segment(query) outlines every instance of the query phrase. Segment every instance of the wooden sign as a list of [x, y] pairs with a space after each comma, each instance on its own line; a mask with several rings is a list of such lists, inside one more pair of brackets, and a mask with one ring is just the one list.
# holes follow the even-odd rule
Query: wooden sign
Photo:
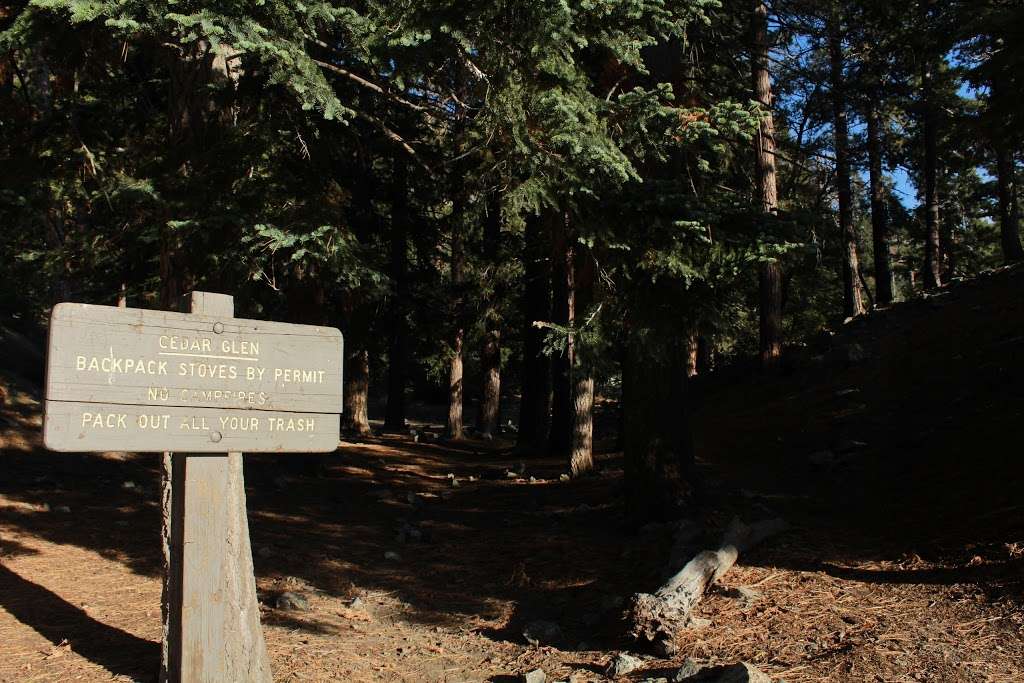
[[339, 440], [339, 414], [342, 409], [342, 337], [334, 328], [248, 320], [222, 316], [64, 303], [55, 306], [51, 319], [47, 369], [44, 445], [56, 451], [321, 452], [335, 451]]

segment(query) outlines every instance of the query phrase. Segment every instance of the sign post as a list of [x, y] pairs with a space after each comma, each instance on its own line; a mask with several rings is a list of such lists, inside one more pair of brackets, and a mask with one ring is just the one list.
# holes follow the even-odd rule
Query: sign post
[[248, 530], [241, 452], [328, 452], [337, 449], [341, 406], [342, 338], [337, 329], [234, 319], [232, 296], [193, 291], [188, 314], [76, 304], [58, 304], [51, 318], [43, 440], [50, 449], [64, 451], [118, 450], [163, 452], [163, 549], [165, 564], [161, 682], [272, 681], [261, 628]]

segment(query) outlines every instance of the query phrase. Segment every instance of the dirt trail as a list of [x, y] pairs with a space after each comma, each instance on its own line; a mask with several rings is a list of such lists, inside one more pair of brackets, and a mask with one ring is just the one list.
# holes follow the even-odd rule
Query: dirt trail
[[[1017, 681], [1024, 677], [1024, 517], [1019, 495], [1022, 470], [1019, 437], [1024, 409], [1024, 314], [1020, 273], [1003, 273], [847, 326], [825, 358], [807, 361], [812, 367], [781, 378], [722, 380], [701, 388], [694, 422], [707, 503], [703, 521], [710, 541], [734, 514], [749, 520], [781, 513], [794, 530], [747, 555], [698, 609], [711, 625], [680, 634], [681, 653], [673, 662], [653, 659], [631, 679], [665, 675], [686, 656], [729, 662], [743, 659], [786, 681]], [[403, 438], [348, 444], [330, 457], [286, 460], [287, 456], [249, 456], [246, 469], [254, 557], [275, 681], [501, 681], [540, 666], [552, 680], [597, 681], [620, 642], [614, 622], [619, 598], [663, 579], [671, 529], [627, 529], [617, 502], [622, 463], [614, 451], [603, 454], [599, 477], [561, 482], [562, 462], [514, 457], [499, 444], [470, 443], [455, 447]], [[158, 473], [156, 457], [119, 454], [57, 455], [40, 449], [37, 405], [21, 394], [0, 423], [0, 681], [152, 680], [158, 655], [160, 618]], [[536, 619], [557, 623], [562, 633], [538, 648], [523, 641], [523, 627]], [[286, 589], [310, 596], [309, 611], [278, 610], [275, 598]], [[743, 586], [755, 591], [742, 599], [725, 589]]]

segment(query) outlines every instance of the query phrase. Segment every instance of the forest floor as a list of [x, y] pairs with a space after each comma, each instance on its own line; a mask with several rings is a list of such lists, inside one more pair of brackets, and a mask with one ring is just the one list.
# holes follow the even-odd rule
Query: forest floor
[[[710, 624], [681, 633], [675, 660], [648, 659], [628, 680], [670, 675], [686, 657], [717, 662], [747, 661], [785, 681], [1019, 681], [1024, 679], [1024, 464], [1020, 443], [1024, 404], [1024, 271], [1006, 271], [846, 324], [822, 356], [807, 352], [805, 367], [781, 377], [724, 377], [698, 385], [699, 403], [693, 416], [709, 545], [734, 515], [748, 521], [782, 515], [793, 529], [746, 553], [697, 610]], [[430, 437], [440, 426], [420, 426], [424, 438], [372, 438], [323, 457], [247, 456], [246, 469], [251, 535], [266, 638], [276, 681], [514, 681], [523, 672], [542, 667], [550, 680], [601, 681], [612, 654], [630, 647], [616, 635], [620, 598], [655, 587], [665, 578], [671, 527], [627, 528], [616, 492], [621, 483], [621, 454], [603, 448], [598, 476], [562, 482], [563, 462], [516, 457], [500, 443], [445, 444]], [[40, 445], [38, 402], [13, 389], [0, 422], [0, 681], [152, 681], [159, 656], [160, 620], [159, 477], [157, 456], [48, 454]], [[534, 620], [554, 621], [562, 630], [553, 642], [534, 647], [523, 640], [523, 626]], [[275, 597], [287, 589], [310, 596], [308, 611], [276, 610]], [[751, 587], [741, 600], [728, 588]]]

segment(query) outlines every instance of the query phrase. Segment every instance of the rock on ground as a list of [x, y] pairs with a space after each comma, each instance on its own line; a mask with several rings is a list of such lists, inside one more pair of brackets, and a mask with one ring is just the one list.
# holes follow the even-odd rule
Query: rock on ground
[[687, 660], [673, 679], [674, 683], [772, 683], [771, 678], [766, 674], [753, 665], [743, 662], [723, 666], [701, 667], [691, 660]]
[[632, 656], [626, 653], [619, 653], [612, 661], [607, 670], [607, 676], [613, 678], [623, 676], [642, 667], [645, 663], [640, 658]]
[[309, 602], [307, 598], [300, 593], [290, 591], [286, 591], [278, 596], [275, 602], [276, 608], [283, 610], [304, 611], [309, 610]]
[[546, 679], [546, 675], [542, 669], [535, 669], [521, 676], [522, 683], [545, 683]]

